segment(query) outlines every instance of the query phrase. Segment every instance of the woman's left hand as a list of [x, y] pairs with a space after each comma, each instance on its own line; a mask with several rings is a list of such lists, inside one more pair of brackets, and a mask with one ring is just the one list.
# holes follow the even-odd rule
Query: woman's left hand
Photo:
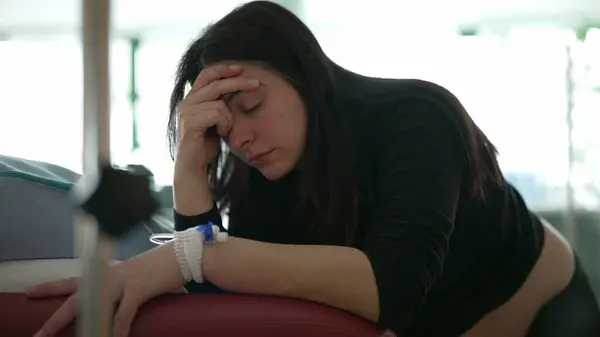
[[[119, 303], [114, 319], [113, 337], [124, 337], [128, 336], [131, 325], [139, 307], [151, 298], [171, 291], [180, 289], [184, 286], [185, 282], [181, 274], [172, 243], [158, 247], [111, 267], [110, 283], [109, 288], [113, 303]], [[63, 305], [49, 318], [35, 337], [53, 337], [76, 317], [78, 311], [76, 293], [78, 279], [73, 278], [64, 280], [42, 284], [27, 290], [26, 294], [30, 297], [38, 298], [70, 295]]]

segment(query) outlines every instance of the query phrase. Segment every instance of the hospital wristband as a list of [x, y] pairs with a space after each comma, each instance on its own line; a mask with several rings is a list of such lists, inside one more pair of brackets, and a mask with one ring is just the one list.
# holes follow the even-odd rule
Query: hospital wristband
[[202, 274], [202, 267], [203, 249], [205, 243], [222, 242], [227, 240], [227, 233], [221, 233], [219, 227], [210, 223], [207, 225], [201, 225], [181, 231], [176, 231], [174, 235], [175, 240], [174, 245], [174, 249], [181, 272], [182, 276], [187, 283], [192, 280], [197, 283], [202, 283], [204, 280]]

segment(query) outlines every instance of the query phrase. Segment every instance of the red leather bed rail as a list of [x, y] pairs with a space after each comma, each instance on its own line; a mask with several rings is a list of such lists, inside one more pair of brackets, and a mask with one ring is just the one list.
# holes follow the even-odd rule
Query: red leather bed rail
[[[157, 337], [173, 336], [184, 337], [198, 336], [225, 337], [376, 337], [388, 336], [367, 321], [342, 311], [314, 303], [287, 299], [234, 295], [167, 295], [150, 301], [140, 309], [133, 325], [130, 336]], [[0, 336], [13, 337], [31, 337], [40, 328], [43, 323], [64, 300], [64, 298], [38, 299], [29, 299], [22, 293], [0, 293]], [[61, 333], [60, 337], [75, 336], [73, 326]]]

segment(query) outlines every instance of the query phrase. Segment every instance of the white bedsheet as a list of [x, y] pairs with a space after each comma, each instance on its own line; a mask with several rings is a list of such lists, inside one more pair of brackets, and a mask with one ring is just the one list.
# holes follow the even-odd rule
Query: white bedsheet
[[72, 277], [77, 277], [81, 276], [81, 259], [44, 259], [42, 260], [10, 261], [0, 262], [0, 292], [21, 292], [30, 287], [38, 284], [62, 279]]
[[[73, 277], [77, 277], [81, 276], [82, 265], [80, 259], [44, 259], [42, 260], [8, 261], [0, 262], [0, 292], [9, 293], [22, 292], [28, 288], [43, 283]], [[186, 293], [186, 289], [174, 290], [172, 293]], [[113, 263], [120, 263], [116, 259]]]

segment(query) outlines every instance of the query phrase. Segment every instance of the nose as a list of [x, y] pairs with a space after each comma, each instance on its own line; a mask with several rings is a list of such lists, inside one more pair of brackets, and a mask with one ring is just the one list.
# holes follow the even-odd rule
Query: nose
[[248, 124], [244, 122], [242, 118], [235, 118], [233, 124], [228, 136], [226, 140], [229, 147], [233, 150], [243, 150], [247, 148], [251, 144], [253, 140], [253, 133], [251, 129]]

